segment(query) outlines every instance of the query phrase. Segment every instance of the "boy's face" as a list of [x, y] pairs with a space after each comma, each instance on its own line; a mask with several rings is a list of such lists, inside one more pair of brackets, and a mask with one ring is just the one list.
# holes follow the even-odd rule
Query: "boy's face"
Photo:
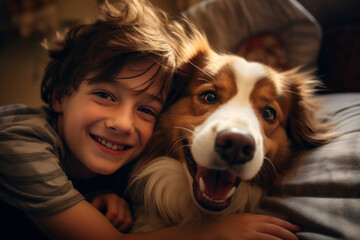
[[[128, 63], [117, 77], [114, 83], [105, 82], [89, 84], [88, 80], [81, 83], [77, 91], [72, 92], [71, 96], [65, 96], [59, 101], [54, 102], [53, 109], [61, 114], [58, 120], [58, 132], [65, 142], [68, 149], [67, 166], [69, 173], [75, 177], [88, 178], [98, 174], [111, 174], [127, 163], [135, 159], [143, 150], [152, 135], [157, 116], [162, 109], [164, 99], [158, 99], [161, 90], [159, 84], [155, 84], [141, 94], [134, 92], [143, 89], [147, 86], [147, 82], [159, 67], [150, 60], [145, 60], [141, 62]], [[153, 65], [149, 71], [144, 71]]]

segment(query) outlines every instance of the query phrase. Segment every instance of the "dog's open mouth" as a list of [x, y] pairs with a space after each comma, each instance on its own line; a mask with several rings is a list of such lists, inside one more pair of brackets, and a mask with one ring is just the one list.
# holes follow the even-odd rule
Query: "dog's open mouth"
[[220, 211], [226, 208], [231, 202], [231, 198], [240, 182], [241, 181], [239, 177], [229, 171], [225, 170], [220, 170], [207, 168], [196, 164], [192, 154], [187, 140], [183, 140], [183, 147], [186, 160], [188, 168], [193, 179], [193, 193], [195, 198], [199, 205], [205, 209], [212, 211]]

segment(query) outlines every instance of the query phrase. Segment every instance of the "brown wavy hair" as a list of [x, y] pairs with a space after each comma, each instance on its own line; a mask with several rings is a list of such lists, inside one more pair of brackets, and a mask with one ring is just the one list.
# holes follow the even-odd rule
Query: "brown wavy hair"
[[[65, 95], [70, 95], [72, 91], [76, 91], [82, 81], [87, 80], [91, 82], [113, 81], [127, 62], [148, 57], [154, 60], [159, 66], [158, 70], [152, 78], [147, 81], [151, 82], [148, 87], [155, 83], [160, 83], [163, 90], [161, 94], [166, 94], [171, 85], [174, 71], [176, 67], [176, 59], [166, 31], [166, 25], [169, 20], [167, 15], [162, 11], [154, 7], [145, 0], [122, 0], [111, 4], [106, 0], [99, 3], [99, 14], [96, 20], [90, 23], [84, 23], [73, 27], [64, 34], [57, 34], [56, 38], [50, 42], [44, 41], [43, 46], [48, 50], [51, 60], [46, 69], [41, 86], [41, 96], [43, 101], [51, 107], [53, 99], [59, 99]], [[96, 73], [89, 79], [84, 78], [90, 73]]]

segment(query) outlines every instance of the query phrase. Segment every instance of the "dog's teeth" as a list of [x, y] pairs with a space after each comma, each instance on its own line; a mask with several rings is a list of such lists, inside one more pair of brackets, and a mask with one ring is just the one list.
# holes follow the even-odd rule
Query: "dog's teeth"
[[203, 192], [202, 196], [209, 201], [216, 203], [222, 203], [226, 201], [226, 199], [217, 199], [219, 200], [213, 199], [204, 193]]
[[225, 199], [229, 199], [234, 193], [236, 189], [235, 185], [234, 188], [233, 186], [227, 194], [225, 198]]
[[215, 200], [211, 198], [204, 193], [205, 191], [205, 185], [204, 181], [202, 177], [200, 177], [199, 180], [199, 188], [202, 193], [203, 197], [204, 197], [209, 200], [215, 202], [222, 202], [230, 198], [235, 192], [236, 191], [236, 187], [234, 186], [231, 188], [227, 194], [224, 199], [220, 200]]
[[203, 192], [205, 191], [205, 185], [204, 181], [202, 177], [200, 177], [199, 182], [200, 191]]

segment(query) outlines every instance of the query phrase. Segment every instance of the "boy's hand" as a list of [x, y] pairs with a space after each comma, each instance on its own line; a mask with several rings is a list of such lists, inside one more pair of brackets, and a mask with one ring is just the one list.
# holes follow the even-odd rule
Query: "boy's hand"
[[297, 236], [294, 233], [300, 231], [300, 227], [283, 220], [274, 217], [262, 215], [254, 214], [250, 214], [244, 213], [242, 214], [233, 214], [217, 220], [211, 221], [205, 224], [203, 230], [209, 234], [216, 237], [213, 239], [237, 239], [256, 240], [269, 239], [298, 240]]
[[131, 213], [129, 206], [125, 200], [117, 195], [113, 193], [105, 193], [107, 194], [102, 194], [94, 198], [91, 202], [93, 206], [103, 212], [105, 216], [112, 224], [116, 228], [121, 232], [125, 232], [129, 230], [132, 224], [132, 220]]

